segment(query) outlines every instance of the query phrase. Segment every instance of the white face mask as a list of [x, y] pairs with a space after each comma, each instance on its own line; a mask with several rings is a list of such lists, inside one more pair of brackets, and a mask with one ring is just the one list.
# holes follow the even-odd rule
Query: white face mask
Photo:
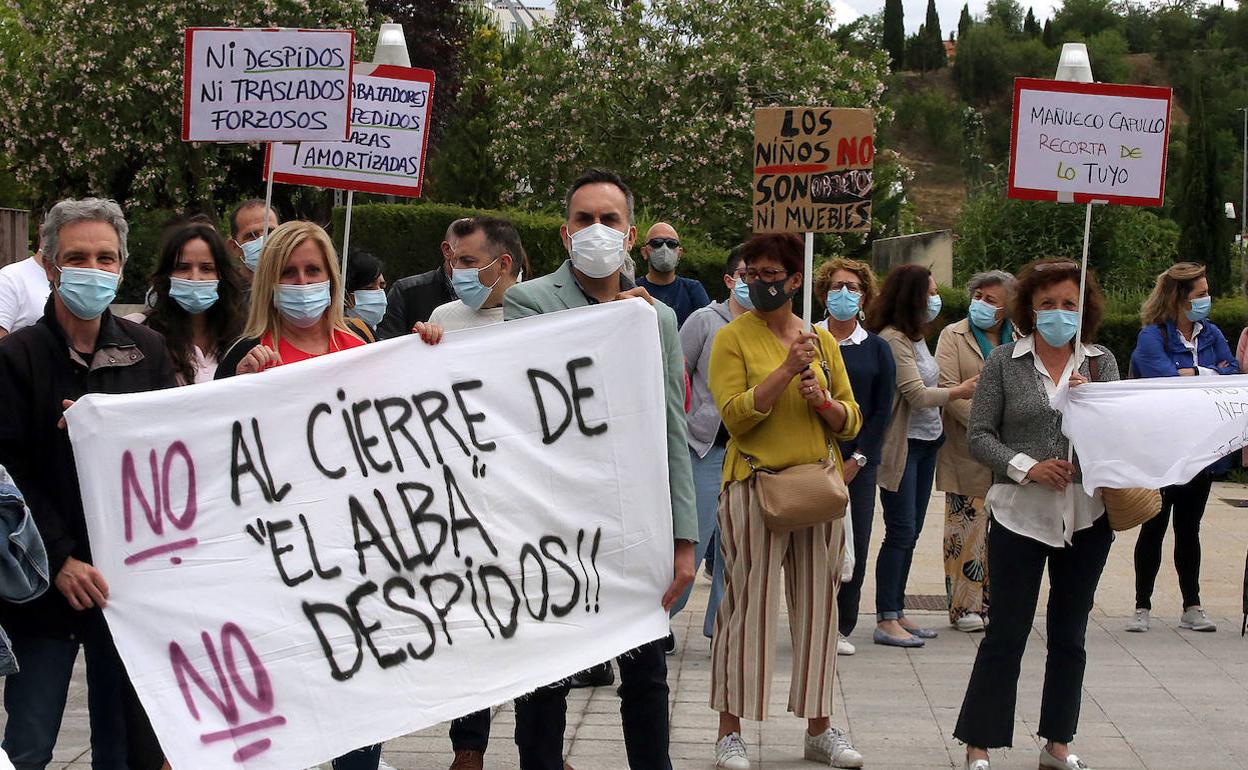
[[626, 234], [598, 222], [570, 235], [572, 266], [590, 278], [604, 278], [618, 271], [624, 263]]

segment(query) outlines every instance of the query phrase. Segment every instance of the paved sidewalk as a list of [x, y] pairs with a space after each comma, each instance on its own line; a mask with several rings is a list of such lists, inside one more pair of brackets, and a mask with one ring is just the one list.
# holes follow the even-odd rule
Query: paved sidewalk
[[[1248, 498], [1248, 488], [1218, 483], [1204, 521], [1203, 602], [1220, 627], [1217, 633], [1201, 634], [1177, 630], [1180, 601], [1167, 538], [1166, 557], [1154, 599], [1154, 628], [1149, 634], [1127, 634], [1122, 629], [1133, 608], [1132, 532], [1118, 538], [1111, 553], [1089, 629], [1088, 664], [1079, 737], [1072, 746], [1094, 768], [1198, 768], [1202, 770], [1248, 768], [1248, 640], [1239, 638], [1242, 580], [1248, 540], [1248, 512], [1222, 502], [1223, 498]], [[951, 737], [979, 638], [949, 630], [942, 613], [910, 613], [917, 619], [940, 629], [941, 635], [924, 649], [911, 652], [870, 645], [872, 586], [870, 569], [864, 595], [863, 621], [853, 638], [859, 653], [839, 660], [835, 724], [847, 729], [871, 769], [962, 767], [962, 749]], [[711, 769], [717, 717], [706, 705], [709, 688], [708, 642], [700, 634], [708, 583], [700, 577], [688, 609], [675, 622], [681, 653], [669, 659], [672, 690], [672, 755], [676, 770]], [[627, 767], [619, 726], [618, 701], [612, 689], [575, 692], [568, 706], [569, 762], [578, 770], [616, 770]], [[809, 768], [801, 758], [802, 722], [785, 713], [790, 645], [783, 643], [777, 657], [779, 674], [772, 690], [773, 717], [762, 726], [746, 723], [745, 735], [755, 768]], [[994, 770], [1035, 768], [1038, 749], [1035, 737], [1043, 672], [1044, 624], [1040, 617], [1024, 662], [1016, 717], [1015, 750], [994, 754]], [[388, 742], [383, 758], [398, 770], [429, 770], [448, 767], [450, 756], [445, 725]], [[916, 555], [909, 593], [943, 594], [941, 555], [943, 496], [935, 495]], [[84, 683], [76, 676], [53, 768], [90, 768]], [[496, 716], [487, 768], [517, 768], [511, 707], [503, 707]], [[872, 556], [883, 533], [878, 522]]]

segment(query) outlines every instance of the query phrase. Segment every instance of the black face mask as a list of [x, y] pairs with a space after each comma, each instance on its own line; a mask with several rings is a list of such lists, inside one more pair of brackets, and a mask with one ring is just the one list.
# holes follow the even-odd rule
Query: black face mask
[[783, 287], [788, 279], [786, 277], [769, 282], [765, 282], [761, 280], [756, 280], [748, 286], [750, 299], [756, 309], [762, 312], [770, 312], [778, 309], [792, 298], [796, 290], [786, 292]]

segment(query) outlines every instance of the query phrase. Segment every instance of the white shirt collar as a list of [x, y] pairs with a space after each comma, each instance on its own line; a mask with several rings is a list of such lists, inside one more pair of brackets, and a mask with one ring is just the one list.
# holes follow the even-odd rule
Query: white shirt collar
[[[855, 327], [850, 336], [843, 340], [839, 340], [838, 343], [841, 346], [859, 345], [867, 339], [869, 335], [867, 331], [860, 323], [856, 323]], [[829, 326], [825, 321], [825, 329]]]
[[[1034, 333], [1022, 337], [1015, 343], [1015, 347], [1012, 353], [1012, 358], [1018, 358], [1028, 354], [1034, 354]], [[1084, 344], [1082, 348], [1083, 355], [1095, 357], [1104, 354], [1103, 350], [1092, 345]]]

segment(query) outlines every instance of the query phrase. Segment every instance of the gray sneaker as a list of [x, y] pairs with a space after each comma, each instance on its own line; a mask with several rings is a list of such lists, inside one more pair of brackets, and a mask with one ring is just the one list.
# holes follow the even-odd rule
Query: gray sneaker
[[1193, 606], [1185, 609], [1181, 617], [1180, 624], [1180, 628], [1202, 632], [1215, 632], [1217, 629], [1216, 624], [1210, 620], [1204, 610], [1199, 606]]
[[818, 736], [812, 736], [807, 732], [804, 737], [804, 759], [839, 768], [861, 768], [864, 763], [863, 757], [850, 743], [846, 735], [836, 728], [830, 728]]
[[716, 761], [715, 767], [719, 770], [749, 770], [750, 765], [746, 751], [746, 747], [739, 733], [733, 732], [720, 739], [715, 747]]
[[1136, 609], [1134, 619], [1128, 623], [1125, 629], [1128, 632], [1133, 632], [1138, 633], [1147, 632], [1150, 628], [1150, 613], [1148, 609]]

